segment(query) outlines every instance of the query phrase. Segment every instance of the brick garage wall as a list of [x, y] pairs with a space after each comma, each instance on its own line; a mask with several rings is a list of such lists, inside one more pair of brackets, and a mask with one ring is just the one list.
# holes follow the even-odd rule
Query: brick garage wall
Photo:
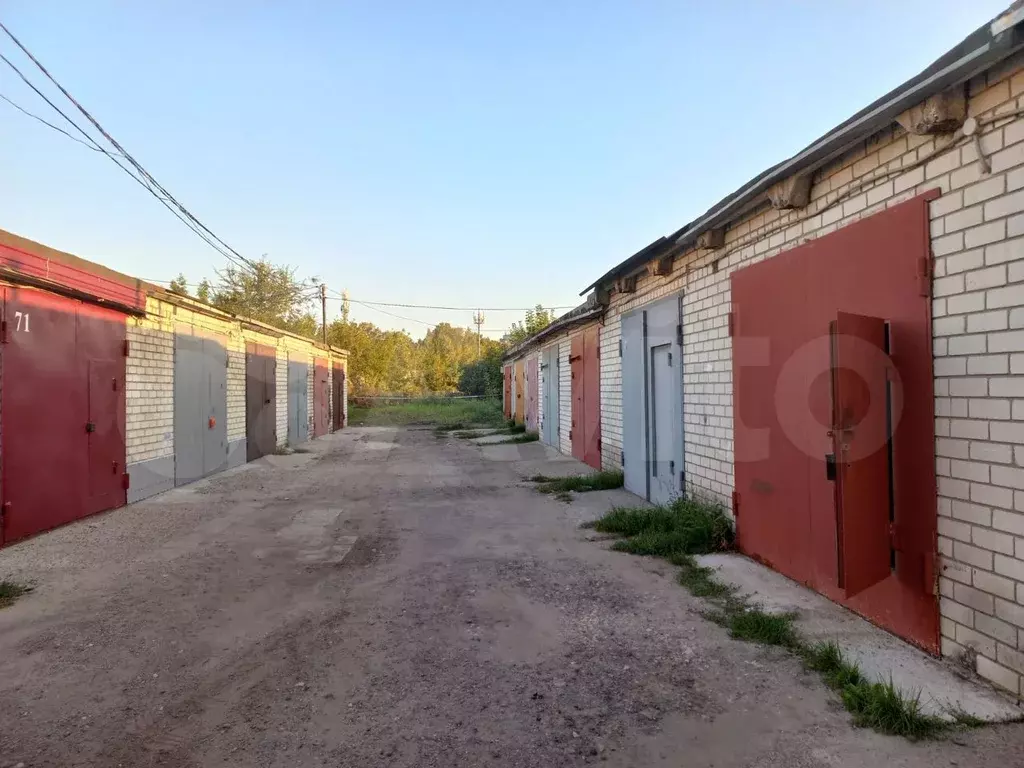
[[128, 466], [155, 459], [173, 457], [174, 445], [173, 437], [174, 323], [173, 307], [150, 298], [147, 302], [147, 316], [143, 318], [128, 318], [126, 331], [130, 354], [126, 360], [126, 462]]
[[[1024, 117], [1010, 116], [982, 127], [981, 148], [993, 165], [990, 175], [984, 172], [972, 142], [955, 136], [910, 136], [897, 127], [885, 130], [814, 175], [809, 206], [792, 212], [770, 209], [729, 225], [724, 247], [715, 251], [693, 250], [677, 258], [668, 277], [640, 276], [635, 294], [612, 293], [603, 331], [609, 349], [602, 356], [602, 430], [606, 467], [621, 447], [621, 377], [616, 348], [622, 313], [684, 289], [684, 389], [685, 469], [689, 489], [727, 501], [733, 487], [731, 340], [727, 333], [731, 271], [767, 258], [934, 188], [943, 192], [931, 205], [936, 418], [942, 651], [957, 656], [969, 647], [977, 654], [977, 672], [1012, 693], [1021, 693], [1024, 658], [1024, 293]], [[1019, 56], [969, 83], [969, 113], [982, 119], [1024, 108], [1024, 70]]]
[[[287, 365], [289, 351], [306, 356], [312, 366], [314, 351], [330, 360], [336, 357], [316, 348], [312, 341], [286, 336], [277, 336], [242, 326], [236, 320], [214, 316], [166, 301], [151, 297], [147, 301], [147, 315], [141, 318], [128, 318], [126, 331], [131, 353], [126, 361], [126, 453], [129, 473], [145, 464], [156, 468], [149, 473], [133, 473], [129, 500], [134, 501], [173, 486], [174, 428], [174, 335], [176, 327], [187, 328], [198, 335], [216, 335], [226, 342], [228, 357], [227, 384], [227, 438], [230, 445], [246, 438], [245, 411], [246, 370], [245, 351], [247, 340], [276, 348], [277, 378], [277, 444], [282, 445], [287, 441]], [[308, 385], [312, 388], [312, 375]]]
[[[572, 337], [595, 325], [601, 324], [595, 320], [543, 339], [542, 344], [526, 348], [516, 357], [503, 362], [503, 366], [510, 365], [514, 368], [516, 361], [525, 361], [534, 356], [538, 356], [538, 369], [543, 359], [543, 351], [552, 346], [558, 347], [559, 405], [558, 450], [565, 455], [572, 455], [570, 433], [572, 426], [572, 400], [571, 389], [572, 383], [569, 359]], [[602, 430], [602, 440], [604, 442], [605, 374], [605, 361], [611, 353], [605, 350], [605, 338], [606, 328], [602, 327], [600, 333], [601, 339], [600, 343]], [[538, 410], [543, 416], [543, 378], [538, 391]], [[614, 354], [617, 362], [617, 335]], [[602, 441], [602, 456], [606, 447]], [[603, 458], [605, 466], [619, 467], [605, 463]]]

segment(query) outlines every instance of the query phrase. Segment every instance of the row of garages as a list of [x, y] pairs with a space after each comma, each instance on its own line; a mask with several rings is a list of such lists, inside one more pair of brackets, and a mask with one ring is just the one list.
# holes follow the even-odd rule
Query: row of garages
[[82, 517], [130, 503], [339, 429], [345, 424], [347, 353], [223, 311], [8, 233], [0, 232], [0, 448], [2, 509], [0, 544], [7, 544]]
[[733, 512], [740, 550], [932, 653], [975, 659], [978, 674], [1019, 695], [1024, 668], [1024, 109], [1024, 38], [1016, 25], [1024, 13], [1010, 12], [977, 31], [917, 76], [869, 106], [792, 158], [761, 174], [693, 221], [615, 266], [586, 289], [587, 302], [510, 351], [504, 362], [506, 414], [540, 433], [541, 441], [596, 468], [623, 470], [627, 490], [655, 503], [693, 495], [715, 500]]

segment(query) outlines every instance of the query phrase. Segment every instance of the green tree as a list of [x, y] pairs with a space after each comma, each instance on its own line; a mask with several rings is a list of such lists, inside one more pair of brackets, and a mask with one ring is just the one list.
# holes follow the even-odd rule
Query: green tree
[[528, 310], [522, 322], [514, 322], [502, 340], [509, 348], [529, 338], [549, 325], [556, 319], [553, 310], [546, 309], [538, 303], [534, 309]]
[[211, 303], [222, 310], [280, 327], [307, 336], [313, 336], [317, 329], [317, 321], [311, 310], [314, 299], [315, 279], [301, 280], [296, 277], [294, 268], [273, 264], [262, 257], [249, 268], [231, 266], [222, 271], [217, 271], [219, 282], [211, 295]]
[[458, 388], [462, 394], [488, 397], [500, 397], [502, 393], [503, 382], [501, 364], [504, 348], [500, 343], [489, 339], [483, 339], [482, 358], [464, 366], [461, 371]]
[[177, 277], [169, 283], [169, 289], [170, 292], [185, 296], [189, 296], [190, 295], [187, 288], [187, 282], [184, 274], [179, 273]]

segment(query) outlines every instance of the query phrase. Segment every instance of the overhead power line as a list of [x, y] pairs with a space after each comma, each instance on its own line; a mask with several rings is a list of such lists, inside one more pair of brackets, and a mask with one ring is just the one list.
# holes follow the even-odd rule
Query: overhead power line
[[[21, 42], [1, 21], [0, 28], [35, 65], [88, 120], [133, 168], [141, 175], [140, 179], [131, 174], [112, 154], [101, 148], [103, 152], [150, 191], [159, 200], [173, 212], [175, 207], [190, 223], [189, 228], [236, 266], [252, 268], [253, 263], [233, 248], [211, 230], [188, 210], [137, 161], [114, 138], [71, 94]], [[21, 71], [5, 57], [0, 56], [7, 64], [39, 95], [69, 122], [95, 146], [99, 149], [99, 144], [35, 87]], [[210, 238], [222, 247], [214, 246]], [[154, 189], [160, 192], [164, 197], [157, 195]]]
[[[361, 300], [357, 301], [334, 291], [334, 296], [330, 297], [340, 301], [346, 298], [354, 303], [358, 303], [370, 306], [381, 306], [406, 308], [440, 310], [461, 311], [533, 311], [537, 307], [464, 307], [429, 305]], [[548, 309], [570, 309], [577, 305], [562, 305], [560, 306], [544, 307]]]
[[84, 141], [74, 136], [58, 126], [31, 112], [25, 109], [5, 95], [0, 94], [0, 98], [19, 111], [31, 118], [62, 134], [72, 140], [93, 151], [103, 152], [103, 150]]

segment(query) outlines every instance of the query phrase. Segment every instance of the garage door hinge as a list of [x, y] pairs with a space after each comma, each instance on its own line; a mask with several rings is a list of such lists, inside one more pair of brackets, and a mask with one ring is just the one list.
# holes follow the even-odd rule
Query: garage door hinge
[[130, 353], [130, 341], [126, 338], [123, 342], [123, 357], [129, 357]]
[[926, 256], [918, 259], [918, 267], [919, 293], [922, 297], [926, 297], [930, 296], [931, 271], [931, 258]]
[[128, 490], [130, 486], [130, 476], [127, 472], [122, 474], [122, 486], [124, 490]]
[[600, 453], [602, 449], [602, 442], [600, 438], [597, 441], [597, 448]]
[[623, 354], [623, 343], [621, 339], [620, 339], [618, 343], [618, 356], [621, 358]]
[[729, 312], [727, 316], [728, 320], [728, 336], [733, 337], [736, 331], [735, 312]]
[[684, 492], [685, 488], [685, 471], [680, 469], [679, 476], [679, 490]]
[[938, 575], [941, 571], [938, 555], [935, 551], [925, 553], [923, 573], [924, 587], [925, 594], [937, 596], [940, 594]]
[[0, 527], [1, 529], [6, 520], [7, 515], [11, 508], [11, 501], [5, 501], [0, 508]]
[[676, 325], [676, 340], [678, 346], [682, 347], [683, 343], [683, 327], [681, 323]]
[[621, 466], [625, 466], [626, 463], [625, 458], [625, 454], [623, 450], [621, 453], [620, 451], [620, 462]]
[[0, 322], [0, 342], [5, 344], [9, 342], [8, 329], [8, 324], [6, 320]]
[[668, 355], [667, 360], [669, 368], [670, 367], [672, 367], [673, 361], [673, 357], [671, 352], [669, 352]]
[[738, 491], [732, 491], [732, 510], [734, 518], [738, 518], [740, 511], [740, 496]]

